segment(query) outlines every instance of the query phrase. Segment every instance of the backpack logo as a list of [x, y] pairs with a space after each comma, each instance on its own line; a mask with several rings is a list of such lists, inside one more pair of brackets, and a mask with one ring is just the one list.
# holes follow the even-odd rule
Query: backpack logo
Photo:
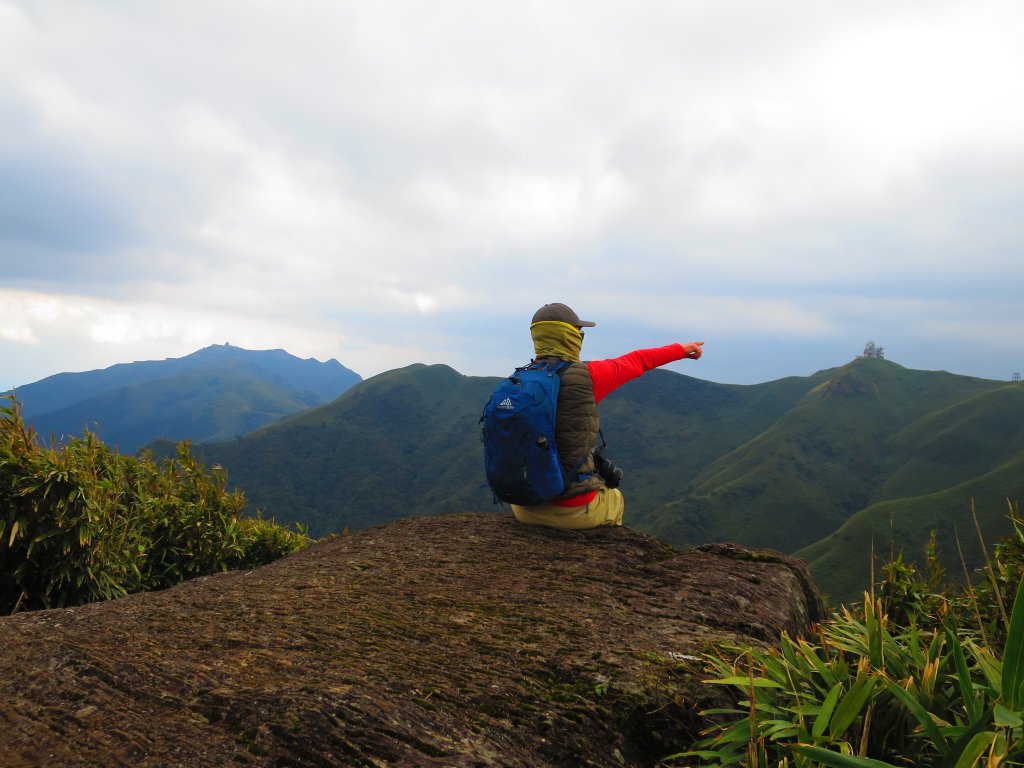
[[520, 368], [501, 382], [486, 404], [480, 420], [486, 478], [496, 501], [522, 505], [536, 505], [551, 500], [564, 491], [568, 484], [558, 453], [555, 437], [556, 406], [561, 373], [571, 364], [565, 360], [550, 366], [544, 363]]

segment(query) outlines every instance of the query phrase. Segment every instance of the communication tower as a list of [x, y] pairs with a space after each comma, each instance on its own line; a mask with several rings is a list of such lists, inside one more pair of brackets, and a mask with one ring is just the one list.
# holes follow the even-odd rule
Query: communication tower
[[1019, 372], [1016, 372], [1012, 374], [1012, 376], [1011, 381], [1016, 382], [1020, 382], [1021, 380], [1021, 376]]
[[876, 345], [874, 341], [868, 341], [865, 345], [863, 357], [868, 358], [884, 359], [884, 348]]

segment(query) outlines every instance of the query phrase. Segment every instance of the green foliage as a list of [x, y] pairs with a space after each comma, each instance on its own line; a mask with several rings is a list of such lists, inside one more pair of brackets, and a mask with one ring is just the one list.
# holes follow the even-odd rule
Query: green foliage
[[[944, 586], [933, 543], [925, 557], [928, 567], [922, 575], [898, 557], [885, 566], [878, 596], [865, 594], [863, 604], [845, 609], [817, 627], [813, 639], [783, 637], [777, 650], [734, 645], [708, 657], [712, 684], [726, 686], [740, 695], [737, 705], [704, 713], [714, 723], [692, 751], [669, 759], [707, 766], [742, 765], [757, 768], [772, 766], [860, 768], [906, 765], [956, 767], [1017, 765], [1024, 757], [1024, 590], [1019, 589], [1024, 561], [1024, 540], [1019, 513], [1011, 510], [1015, 534], [997, 546], [980, 588]], [[1000, 606], [1009, 600], [1014, 606], [1008, 615]], [[989, 622], [997, 616], [998, 632]]]
[[309, 540], [304, 526], [297, 525], [297, 531], [290, 530], [272, 521], [257, 517], [242, 517], [237, 520], [238, 531], [241, 547], [241, 555], [232, 562], [233, 567], [252, 568], [267, 563], [305, 547]]
[[241, 493], [226, 491], [226, 477], [222, 471], [207, 472], [191, 454], [188, 443], [178, 445], [177, 456], [158, 465], [149, 456], [129, 457], [108, 449], [92, 432], [60, 444], [41, 445], [33, 431], [24, 424], [17, 402], [8, 397], [9, 404], [0, 408], [0, 612], [67, 606], [116, 597], [140, 590], [166, 587], [192, 577], [234, 567], [248, 567], [264, 563], [305, 546], [308, 538], [264, 520], [243, 517], [245, 501]]
[[416, 366], [387, 373], [352, 388], [333, 403], [298, 414], [239, 440], [195, 447], [206, 463], [224, 466], [251, 502], [283, 521], [302, 522], [315, 538], [339, 532], [344, 528], [359, 529], [408, 516], [464, 510], [494, 511], [490, 494], [481, 489], [482, 473], [478, 418], [495, 380], [465, 377], [445, 366]]
[[[1024, 415], [1024, 388], [1014, 389], [1009, 398], [986, 397], [1010, 386], [1003, 383], [907, 369], [884, 360], [858, 359], [847, 365], [800, 380], [804, 387], [800, 397], [761, 431], [745, 436], [733, 451], [718, 456], [689, 481], [688, 504], [700, 509], [710, 526], [709, 540], [725, 540], [791, 552], [829, 536], [852, 516], [873, 503], [908, 495], [889, 495], [887, 479], [915, 460], [917, 450], [911, 441], [893, 441], [900, 432], [937, 412], [959, 412], [961, 402], [978, 400], [973, 409], [997, 408], [1004, 414], [1009, 402], [1016, 408], [1008, 413]], [[949, 488], [952, 473], [946, 465], [931, 463], [922, 469], [914, 493], [918, 495]], [[1007, 460], [993, 447], [975, 458], [979, 474]], [[961, 439], [979, 426], [979, 420], [956, 419]], [[845, 555], [852, 551], [842, 540], [828, 540]], [[671, 534], [676, 525], [665, 519], [660, 535]], [[855, 598], [868, 580], [860, 579]], [[963, 509], [966, 497], [961, 497], [958, 509]]]
[[[852, 517], [830, 537], [794, 553], [807, 562], [818, 586], [836, 603], [856, 599], [870, 583], [870, 559], [863, 554], [872, 551], [921, 552], [931, 531], [936, 530], [940, 547], [939, 559], [948, 571], [959, 573], [961, 569], [957, 541], [967, 535], [973, 539], [974, 524], [970, 513], [971, 499], [977, 500], [978, 519], [984, 534], [996, 540], [1012, 533], [1004, 511], [1007, 497], [1018, 499], [1024, 497], [1024, 452], [1005, 464], [966, 483], [919, 497], [882, 502], [863, 509]], [[981, 566], [985, 559], [980, 547], [964, 546], [963, 555], [971, 569]]]

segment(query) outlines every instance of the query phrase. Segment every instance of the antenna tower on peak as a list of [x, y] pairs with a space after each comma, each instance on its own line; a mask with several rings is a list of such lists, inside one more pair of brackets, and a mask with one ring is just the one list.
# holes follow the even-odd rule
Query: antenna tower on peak
[[868, 341], [865, 345], [863, 357], [868, 358], [884, 359], [884, 348], [876, 345], [874, 341]]

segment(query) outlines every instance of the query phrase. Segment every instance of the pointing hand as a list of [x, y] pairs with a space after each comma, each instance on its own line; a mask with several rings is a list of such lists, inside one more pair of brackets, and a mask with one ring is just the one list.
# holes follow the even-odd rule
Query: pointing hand
[[688, 359], [698, 360], [702, 355], [702, 349], [703, 341], [691, 342], [683, 345], [685, 352], [685, 357]]

